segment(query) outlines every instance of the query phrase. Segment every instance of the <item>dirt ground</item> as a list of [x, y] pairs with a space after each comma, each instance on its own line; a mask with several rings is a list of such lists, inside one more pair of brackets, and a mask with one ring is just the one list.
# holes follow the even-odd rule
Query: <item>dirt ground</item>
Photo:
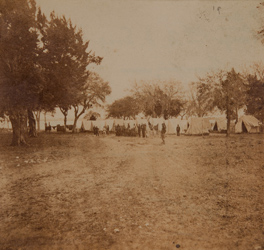
[[11, 134], [1, 133], [0, 141], [0, 249], [118, 249], [122, 250], [131, 249], [184, 249], [197, 250], [230, 249], [260, 250], [264, 248], [264, 135], [233, 135], [229, 140], [223, 135], [212, 135], [204, 137], [180, 136], [167, 136], [165, 145], [161, 144], [161, 138], [140, 138], [118, 137], [113, 135], [96, 137], [88, 134], [39, 134], [38, 138], [29, 139], [30, 146], [18, 148], [8, 146], [11, 140]]

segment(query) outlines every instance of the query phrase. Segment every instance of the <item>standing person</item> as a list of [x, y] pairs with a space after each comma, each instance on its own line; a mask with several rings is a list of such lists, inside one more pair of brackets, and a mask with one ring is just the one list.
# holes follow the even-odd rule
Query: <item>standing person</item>
[[145, 138], [146, 136], [146, 124], [143, 124], [142, 127], [142, 137]]
[[109, 135], [110, 130], [109, 125], [106, 125], [106, 134]]
[[166, 126], [164, 122], [162, 124], [161, 137], [163, 144], [165, 144], [165, 140]]
[[180, 136], [180, 128], [179, 123], [176, 128], [177, 136]]
[[138, 134], [140, 138], [141, 136], [141, 124], [138, 124]]

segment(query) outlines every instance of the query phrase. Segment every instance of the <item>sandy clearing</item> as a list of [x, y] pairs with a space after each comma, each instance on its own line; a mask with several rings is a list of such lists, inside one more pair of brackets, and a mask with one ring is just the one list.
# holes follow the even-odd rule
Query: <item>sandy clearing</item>
[[38, 139], [32, 139], [30, 148], [17, 148], [6, 147], [8, 136], [3, 134], [0, 159], [1, 167], [0, 199], [2, 208], [0, 214], [0, 249], [176, 249], [176, 244], [180, 244], [180, 249], [264, 249], [263, 230], [263, 179], [264, 175], [263, 152], [264, 140], [263, 135], [248, 135], [232, 136], [229, 140], [222, 136], [197, 137], [171, 136], [166, 137], [166, 145], [162, 145], [160, 138], [131, 138], [110, 136], [97, 138], [88, 134], [72, 135], [41, 134]]

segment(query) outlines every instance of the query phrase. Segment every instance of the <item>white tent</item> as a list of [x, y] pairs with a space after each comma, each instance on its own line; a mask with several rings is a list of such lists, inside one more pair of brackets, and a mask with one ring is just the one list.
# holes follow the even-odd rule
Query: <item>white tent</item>
[[186, 132], [186, 135], [208, 135], [210, 130], [211, 126], [209, 119], [205, 119], [200, 117], [193, 117], [195, 118], [191, 118], [188, 120], [189, 126]]
[[109, 131], [114, 131], [114, 120], [112, 119], [106, 119], [105, 121], [105, 125], [109, 126]]
[[118, 126], [116, 125], [123, 126], [124, 124], [124, 120], [122, 119], [115, 119], [114, 122], [114, 126]]
[[168, 120], [166, 120], [163, 118], [150, 118], [149, 121], [151, 125], [155, 127], [158, 126], [158, 131], [161, 131], [162, 127], [162, 125], [163, 121], [168, 129]]
[[178, 124], [180, 127], [180, 133], [184, 133], [187, 129], [187, 120], [175, 119], [169, 119], [168, 122], [167, 130], [167, 134], [176, 134], [176, 128]]
[[141, 124], [144, 124], [148, 125], [148, 120], [144, 118], [142, 119], [136, 119], [136, 123], [137, 125], [139, 124], [143, 125]]
[[136, 126], [136, 120], [124, 120], [124, 125], [127, 129], [128, 128], [128, 124], [130, 128], [132, 128]]
[[260, 126], [261, 122], [256, 118], [253, 116], [249, 115], [245, 115], [241, 117], [240, 117], [236, 125], [235, 126], [235, 133], [240, 133], [244, 132], [249, 133], [259, 133], [260, 131]]
[[92, 130], [94, 126], [95, 127], [98, 127], [99, 129], [99, 131], [103, 131], [103, 130], [105, 126], [105, 120], [94, 120], [96, 121], [92, 121]]
[[92, 131], [92, 121], [83, 119], [82, 122], [81, 127], [81, 131]]
[[216, 118], [212, 129], [213, 131], [217, 131], [221, 132], [222, 130], [222, 132], [227, 130], [227, 119], [224, 117], [219, 117], [221, 118]]

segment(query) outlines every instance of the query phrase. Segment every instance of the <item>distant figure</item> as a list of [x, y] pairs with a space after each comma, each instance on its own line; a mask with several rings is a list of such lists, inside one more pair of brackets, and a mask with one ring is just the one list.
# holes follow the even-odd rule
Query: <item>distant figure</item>
[[146, 124], [143, 124], [142, 127], [142, 137], [145, 138], [146, 136]]
[[51, 127], [50, 122], [48, 127], [46, 122], [45, 124], [45, 132], [48, 132], [46, 131], [51, 132]]
[[95, 130], [96, 134], [96, 136], [99, 136], [99, 128], [96, 126]]
[[165, 140], [166, 126], [164, 122], [162, 124], [161, 137], [163, 144], [165, 144]]
[[180, 126], [178, 124], [176, 128], [177, 136], [180, 136]]
[[119, 124], [116, 126], [115, 127], [116, 136], [119, 136], [120, 134], [119, 135], [120, 131], [120, 127]]
[[109, 135], [110, 129], [109, 130], [109, 125], [106, 125], [106, 134]]
[[99, 129], [96, 125], [95, 127], [94, 125], [93, 130], [95, 136], [99, 136]]
[[141, 136], [141, 125], [139, 123], [138, 128], [138, 134], [140, 138]]

